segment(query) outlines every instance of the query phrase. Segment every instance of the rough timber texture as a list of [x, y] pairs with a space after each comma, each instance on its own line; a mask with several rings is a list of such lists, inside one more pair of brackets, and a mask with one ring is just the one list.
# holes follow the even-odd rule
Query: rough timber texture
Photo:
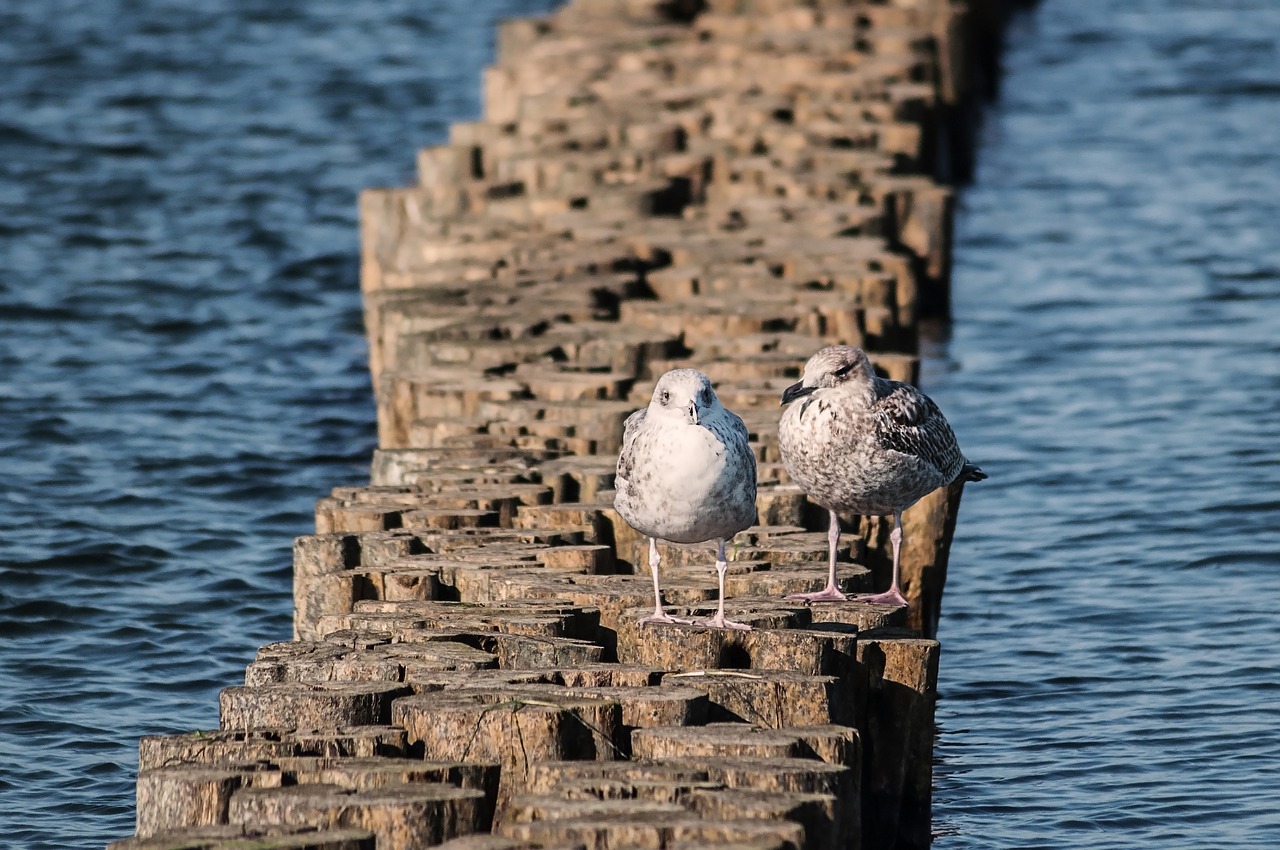
[[[453, 850], [917, 849], [928, 845], [937, 619], [960, 489], [935, 493], [908, 512], [903, 578], [910, 611], [855, 604], [809, 608], [782, 599], [825, 581], [826, 517], [788, 479], [776, 446], [779, 395], [814, 349], [834, 341], [862, 344], [886, 375], [915, 381], [919, 318], [947, 313], [953, 195], [946, 182], [965, 174], [975, 98], [986, 90], [1003, 19], [999, 0], [573, 0], [553, 16], [503, 24], [495, 63], [483, 74], [484, 118], [453, 126], [448, 143], [419, 152], [417, 185], [361, 195], [362, 285], [380, 438], [368, 486], [340, 486], [316, 503], [316, 532], [294, 543], [295, 639], [263, 646], [240, 684], [222, 691], [220, 730], [145, 738], [140, 745], [137, 834], [115, 848], [447, 848]], [[680, 364], [707, 371], [724, 403], [747, 421], [760, 472], [759, 523], [732, 541], [727, 614], [756, 628], [748, 633], [635, 624], [651, 601], [643, 541], [611, 508], [614, 466], [625, 416], [646, 403], [656, 377]], [[665, 601], [688, 615], [710, 614], [716, 590], [710, 546], [665, 550]], [[850, 517], [837, 571], [847, 591], [886, 584], [887, 523]]]

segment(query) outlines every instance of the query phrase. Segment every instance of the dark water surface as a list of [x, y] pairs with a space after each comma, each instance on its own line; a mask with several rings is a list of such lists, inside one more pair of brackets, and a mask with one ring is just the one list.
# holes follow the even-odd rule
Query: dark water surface
[[367, 186], [409, 183], [415, 147], [443, 139], [450, 123], [479, 113], [479, 70], [489, 60], [496, 19], [545, 11], [553, 0], [384, 0], [378, 3], [221, 0], [0, 1], [0, 848], [91, 848], [132, 832], [137, 739], [145, 734], [216, 727], [218, 689], [239, 679], [258, 645], [290, 636], [290, 540], [313, 529], [312, 503], [334, 484], [366, 482], [374, 431], [357, 284], [356, 192]]
[[935, 812], [939, 848], [1280, 848], [1280, 449], [1280, 5], [1271, 0], [1047, 0], [1010, 30], [1002, 97], [986, 118], [975, 185], [964, 191], [958, 224], [954, 330], [924, 380], [955, 426], [966, 452], [992, 476], [966, 491], [944, 608]]

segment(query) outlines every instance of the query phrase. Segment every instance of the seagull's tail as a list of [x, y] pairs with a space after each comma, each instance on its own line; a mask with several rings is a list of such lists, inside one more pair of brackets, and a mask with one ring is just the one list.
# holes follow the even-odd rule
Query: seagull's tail
[[979, 467], [966, 461], [955, 481], [959, 482], [979, 481], [987, 479], [988, 475]]

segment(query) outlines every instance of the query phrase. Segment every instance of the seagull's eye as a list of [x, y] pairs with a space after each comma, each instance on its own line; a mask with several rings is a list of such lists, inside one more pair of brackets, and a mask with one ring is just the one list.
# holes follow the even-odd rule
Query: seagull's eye
[[670, 400], [670, 392], [665, 390], [660, 394], [660, 402], [664, 405], [668, 404]]
[[834, 377], [842, 377], [852, 371], [857, 364], [854, 362], [850, 362], [850, 363], [832, 372]]

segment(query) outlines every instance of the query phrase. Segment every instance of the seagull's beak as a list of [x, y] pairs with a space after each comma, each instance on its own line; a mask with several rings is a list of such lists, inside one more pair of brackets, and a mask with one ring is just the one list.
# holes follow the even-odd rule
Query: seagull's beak
[[798, 382], [786, 388], [781, 397], [781, 404], [785, 405], [797, 399], [811, 394], [816, 391], [816, 387], [805, 387], [802, 382]]

